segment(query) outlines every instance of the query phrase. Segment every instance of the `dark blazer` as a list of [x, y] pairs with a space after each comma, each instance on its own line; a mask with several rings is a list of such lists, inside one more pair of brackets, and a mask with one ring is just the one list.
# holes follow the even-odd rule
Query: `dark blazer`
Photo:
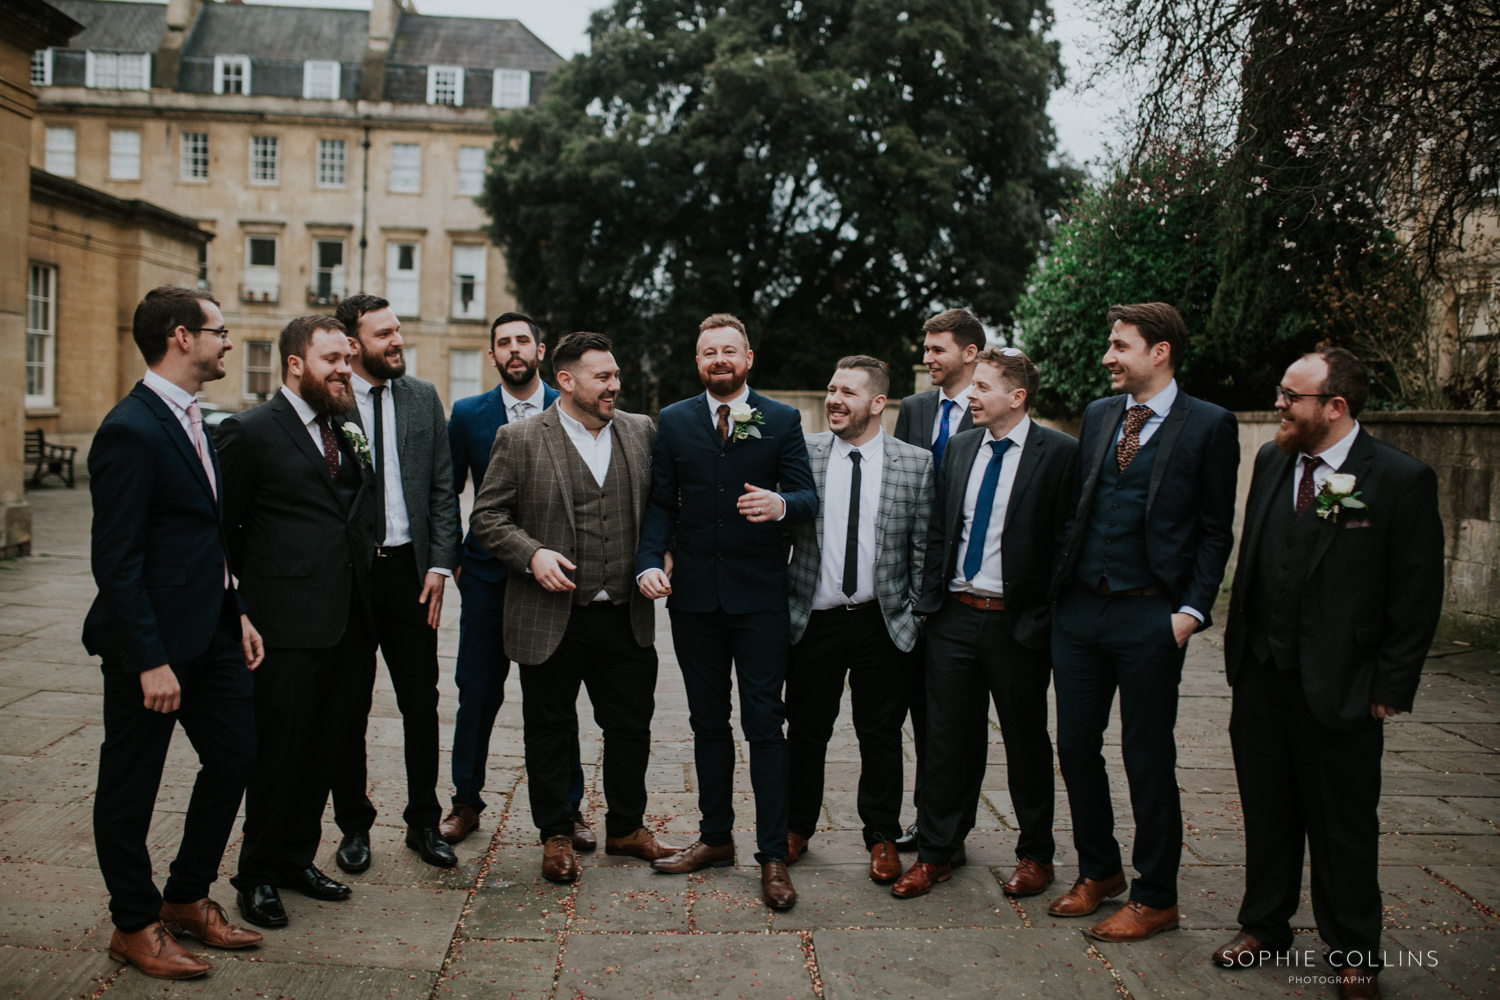
[[[184, 664], [207, 652], [223, 607], [223, 569], [228, 547], [221, 521], [222, 502], [215, 498], [196, 450], [172, 410], [156, 393], [140, 382], [114, 407], [96, 431], [88, 458], [93, 509], [90, 564], [99, 592], [85, 619], [82, 639], [87, 651], [128, 672], [140, 672], [169, 663]], [[205, 435], [222, 499], [224, 482], [212, 436]]]
[[289, 401], [278, 391], [266, 402], [226, 419], [220, 426], [220, 450], [224, 471], [224, 521], [232, 568], [240, 583], [242, 595], [267, 647], [320, 649], [335, 646], [345, 631], [351, 601], [359, 601], [367, 619], [371, 616], [365, 599], [354, 587], [364, 591], [375, 544], [375, 507], [370, 489], [375, 481], [340, 431], [342, 417], [332, 418], [344, 462], [353, 462], [361, 481], [352, 503], [346, 507], [328, 474], [326, 462]]
[[[1070, 499], [1076, 492], [1078, 442], [1068, 435], [1033, 422], [1023, 448], [1005, 513], [1002, 534], [1002, 571], [1006, 619], [1017, 642], [1029, 649], [1042, 650], [1050, 645], [1050, 593], [1052, 578], [1065, 538]], [[926, 616], [941, 610], [958, 565], [966, 490], [975, 458], [987, 437], [987, 430], [977, 427], [950, 438], [938, 483], [927, 539], [926, 573], [918, 611]]]
[[[635, 573], [663, 566], [664, 553], [672, 549], [675, 559], [669, 609], [696, 612], [723, 610], [736, 614], [787, 612], [786, 575], [790, 550], [789, 529], [816, 517], [818, 501], [798, 409], [751, 392], [747, 404], [762, 413], [761, 437], [722, 444], [704, 393], [676, 403], [660, 411], [653, 453], [653, 490], [643, 521]], [[746, 483], [782, 494], [788, 508], [781, 522], [750, 523], [735, 507]]]
[[[1444, 544], [1435, 473], [1426, 464], [1361, 429], [1340, 472], [1354, 475], [1366, 509], [1342, 508], [1336, 521], [1321, 523], [1300, 608], [1300, 663], [1303, 689], [1313, 716], [1330, 729], [1344, 731], [1368, 715], [1371, 701], [1410, 711], [1441, 613], [1444, 588]], [[1251, 592], [1262, 525], [1273, 503], [1292, 503], [1291, 486], [1296, 458], [1267, 443], [1256, 457], [1226, 628], [1225, 656], [1228, 682], [1232, 685], [1247, 654], [1249, 621], [1245, 603]], [[1316, 516], [1312, 507], [1303, 516]]]
[[[893, 436], [906, 443], [915, 445], [931, 452], [933, 441], [932, 429], [939, 413], [941, 389], [935, 389], [907, 396], [901, 400]], [[974, 428], [973, 419], [969, 410], [966, 406], [957, 427], [950, 428], [950, 444], [953, 435]]]
[[[498, 429], [509, 422], [499, 385], [488, 392], [454, 401], [448, 426], [455, 508], [470, 476], [473, 480], [476, 496], [482, 486]], [[483, 547], [471, 530], [456, 549], [453, 566], [463, 566], [463, 572], [488, 582], [498, 582], [508, 573], [506, 565]], [[559, 396], [557, 390], [543, 382], [543, 409], [551, 407]]]
[[[1174, 609], [1187, 605], [1205, 615], [1200, 630], [1212, 624], [1212, 610], [1218, 597], [1232, 543], [1240, 450], [1236, 418], [1219, 406], [1189, 396], [1180, 388], [1165, 421], [1154, 432], [1160, 437], [1148, 490], [1145, 538], [1150, 570], [1166, 588]], [[1124, 394], [1091, 402], [1081, 421], [1078, 453], [1080, 490], [1067, 527], [1067, 541], [1053, 590], [1071, 581], [1088, 524], [1100, 472], [1111, 451], [1130, 397]]]

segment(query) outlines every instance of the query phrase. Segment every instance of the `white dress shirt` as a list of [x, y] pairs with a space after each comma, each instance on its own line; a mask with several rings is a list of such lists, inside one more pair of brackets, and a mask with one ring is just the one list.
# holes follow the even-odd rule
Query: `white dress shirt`
[[539, 379], [536, 388], [530, 397], [521, 399], [509, 393], [503, 382], [501, 384], [502, 403], [507, 413], [508, 422], [517, 422], [540, 414], [544, 408], [545, 392]]
[[[313, 442], [319, 454], [326, 458], [323, 448], [323, 441], [320, 428], [315, 423], [318, 413], [295, 392], [288, 386], [283, 384], [280, 391], [291, 403]], [[343, 454], [338, 457], [343, 461]], [[339, 434], [335, 429], [334, 434]]]
[[[385, 504], [385, 536], [382, 547], [394, 547], [411, 543], [409, 514], [406, 506], [402, 481], [394, 399], [391, 385], [388, 381], [382, 391], [382, 450], [377, 460], [373, 438], [374, 428], [374, 400], [372, 392], [373, 385], [355, 373], [350, 379], [361, 423], [369, 438], [372, 463], [383, 460], [384, 468], [375, 467], [374, 471], [382, 482]], [[431, 566], [428, 571], [451, 577], [451, 570]]]
[[198, 401], [196, 396], [169, 381], [152, 370], [148, 369], [143, 379], [143, 383], [154, 391], [168, 403], [189, 441], [197, 447], [201, 447], [200, 442], [194, 440], [194, 433], [187, 408]]
[[[1320, 461], [1313, 472], [1315, 493], [1321, 490], [1328, 477], [1338, 471], [1347, 459], [1350, 451], [1360, 429], [1360, 424], [1356, 420], [1353, 429], [1341, 439], [1318, 454]], [[1312, 457], [1305, 452], [1299, 452], [1295, 466], [1292, 499], [1294, 507], [1302, 478], [1305, 458]]]
[[1012, 442], [1003, 456], [993, 505], [986, 535], [983, 541], [983, 554], [980, 569], [973, 580], [965, 579], [963, 566], [966, 557], [979, 494], [984, 476], [993, 454], [991, 443], [999, 440], [992, 431], [987, 430], [970, 470], [964, 497], [963, 522], [955, 567], [955, 575], [949, 583], [949, 591], [967, 591], [983, 597], [1004, 597], [1002, 566], [1002, 539], [1006, 514], [1017, 471], [1032, 422], [1028, 416], [1023, 416], [1020, 422], [1003, 437]]
[[[884, 436], [883, 431], [857, 449], [839, 437], [834, 437], [825, 472], [820, 572], [813, 600], [813, 610], [825, 610], [851, 604], [863, 604], [876, 599], [876, 528], [884, 461]], [[846, 595], [843, 590], [850, 496], [853, 470], [852, 452], [860, 451], [861, 482], [857, 544], [857, 589], [853, 595]]]
[[[958, 405], [951, 409], [949, 421], [950, 431], [950, 438], [959, 432], [959, 426], [969, 406], [970, 395], [972, 388], [971, 382], [950, 400]], [[942, 420], [943, 402], [950, 399], [939, 387], [938, 403], [931, 430], [930, 443], [935, 444], [939, 436]]]
[[[1178, 394], [1178, 386], [1174, 378], [1168, 386], [1144, 403], [1152, 410], [1152, 414], [1140, 430], [1140, 444], [1144, 446], [1164, 422]], [[1125, 432], [1125, 422], [1122, 418], [1116, 437], [1117, 444], [1122, 440]], [[1133, 395], [1125, 409], [1142, 404]]]
[[[706, 402], [715, 428], [717, 428], [719, 406], [727, 404], [721, 403], [706, 391], [703, 398]], [[734, 407], [743, 404], [748, 406], [748, 399], [750, 392], [748, 385], [743, 385], [739, 394], [727, 403], [732, 412]], [[736, 422], [731, 415], [728, 420], [730, 440], [733, 439]], [[786, 516], [787, 510], [784, 496], [782, 496], [783, 506], [781, 515], [775, 519], [779, 522]]]
[[[603, 487], [610, 464], [612, 447], [612, 421], [606, 423], [596, 437], [588, 428], [573, 418], [559, 405], [557, 410], [563, 428], [599, 486]], [[606, 601], [611, 598], [606, 589], [602, 589], [594, 596], [593, 601]]]

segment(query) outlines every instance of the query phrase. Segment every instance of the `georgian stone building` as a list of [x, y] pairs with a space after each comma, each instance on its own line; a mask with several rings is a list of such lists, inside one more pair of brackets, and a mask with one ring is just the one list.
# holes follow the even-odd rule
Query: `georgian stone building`
[[[417, 375], [434, 382], [448, 402], [489, 388], [496, 375], [483, 360], [488, 319], [514, 306], [502, 257], [487, 239], [488, 218], [476, 205], [493, 139], [492, 115], [538, 102], [561, 58], [516, 21], [422, 16], [408, 0], [375, 0], [371, 11], [261, 6], [237, 2], [54, 0], [56, 7], [85, 27], [65, 45], [39, 50], [32, 56], [31, 81], [40, 96], [32, 131], [31, 165], [127, 201], [144, 200], [196, 221], [214, 237], [202, 245], [197, 281], [218, 296], [234, 341], [227, 378], [206, 388], [206, 400], [230, 411], [252, 405], [280, 384], [275, 337], [289, 317], [332, 310], [341, 297], [361, 290], [387, 296], [403, 320], [409, 362]], [[114, 351], [130, 331], [76, 321], [60, 308], [52, 330], [33, 332], [54, 370], [36, 383], [54, 387], [74, 379], [100, 383], [95, 391], [116, 396], [138, 376], [139, 359], [120, 355], [122, 370], [106, 387], [97, 370], [63, 361]], [[28, 397], [33, 424], [82, 443], [98, 422], [97, 407], [69, 407], [53, 397]], [[52, 269], [64, 304], [69, 281], [86, 280], [51, 260], [31, 262]]]

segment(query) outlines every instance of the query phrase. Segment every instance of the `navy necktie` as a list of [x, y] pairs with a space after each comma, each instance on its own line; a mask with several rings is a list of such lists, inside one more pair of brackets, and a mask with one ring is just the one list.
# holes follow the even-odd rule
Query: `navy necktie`
[[957, 404], [954, 400], [944, 400], [941, 402], [942, 410], [941, 420], [937, 438], [933, 445], [932, 450], [935, 476], [940, 472], [942, 459], [950, 436], [950, 413]]
[[971, 581], [978, 575], [981, 565], [1004, 455], [1013, 442], [1008, 438], [989, 442], [992, 454], [981, 483], [963, 565], [964, 579]]

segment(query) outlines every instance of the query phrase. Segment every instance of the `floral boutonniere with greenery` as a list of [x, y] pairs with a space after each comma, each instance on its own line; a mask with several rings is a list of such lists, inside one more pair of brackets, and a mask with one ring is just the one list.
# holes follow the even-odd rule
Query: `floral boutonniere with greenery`
[[341, 424], [341, 430], [344, 436], [354, 450], [357, 458], [363, 465], [373, 468], [373, 460], [368, 441], [359, 425], [346, 421]]
[[1317, 497], [1318, 507], [1317, 516], [1336, 524], [1339, 512], [1342, 508], [1365, 509], [1368, 505], [1359, 499], [1361, 492], [1355, 490], [1356, 480], [1355, 475], [1334, 473], [1326, 479]]
[[733, 441], [742, 441], [748, 437], [761, 438], [761, 434], [758, 426], [764, 424], [764, 417], [760, 410], [739, 402], [731, 407], [729, 415], [734, 424], [732, 436]]

